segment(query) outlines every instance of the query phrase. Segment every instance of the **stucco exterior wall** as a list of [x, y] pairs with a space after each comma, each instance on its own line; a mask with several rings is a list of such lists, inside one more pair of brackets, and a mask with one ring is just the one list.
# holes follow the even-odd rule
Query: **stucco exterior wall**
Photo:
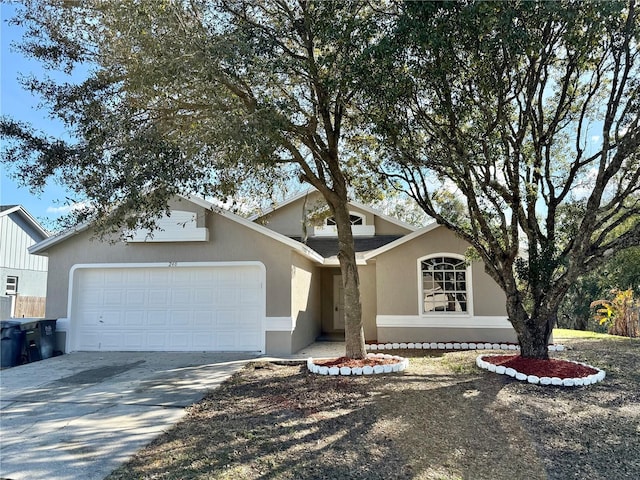
[[377, 311], [376, 288], [376, 265], [367, 265], [358, 267], [360, 282], [360, 291], [362, 310], [362, 317], [365, 339], [366, 342], [372, 342], [377, 339], [377, 332], [376, 321]]
[[293, 321], [294, 329], [291, 336], [291, 353], [296, 352], [315, 341], [320, 333], [321, 325], [321, 280], [318, 269], [312, 262], [292, 251], [291, 272], [291, 314]]
[[[447, 229], [440, 227], [376, 257], [377, 273], [377, 315], [419, 315], [418, 259], [431, 254], [450, 253], [464, 255], [469, 245]], [[483, 263], [474, 261], [471, 268], [473, 303], [473, 315], [478, 316], [506, 316], [506, 297], [494, 280], [485, 273]]]
[[[203, 212], [204, 220], [209, 232], [209, 242], [143, 243], [126, 244], [119, 242], [112, 244], [93, 239], [90, 231], [82, 232], [49, 249], [49, 272], [47, 288], [46, 318], [62, 318], [68, 315], [67, 311], [69, 280], [69, 271], [73, 265], [87, 263], [125, 263], [229, 261], [260, 261], [266, 266], [266, 317], [291, 317], [290, 248], [275, 240], [249, 229], [213, 212]], [[187, 202], [181, 202], [180, 209], [186, 210]]]
[[[291, 203], [278, 208], [274, 211], [256, 220], [256, 222], [286, 236], [301, 237], [303, 233], [302, 225], [303, 217], [303, 206], [306, 198], [301, 198]], [[404, 235], [412, 231], [355, 206], [352, 206], [348, 209], [363, 216], [367, 225], [375, 225], [375, 235]], [[319, 192], [312, 192], [307, 196], [306, 203], [306, 210], [308, 211], [316, 208], [320, 205], [326, 205], [325, 201]], [[313, 227], [308, 225], [308, 234], [312, 235], [313, 231]]]
[[[264, 216], [256, 220], [256, 223], [263, 225], [272, 230], [287, 236], [294, 237], [301, 237], [303, 233], [302, 223], [303, 219], [303, 207], [305, 199], [304, 197], [280, 207]], [[319, 192], [311, 192], [307, 197], [307, 201], [306, 210], [314, 208], [320, 204], [325, 204], [323, 198]], [[309, 229], [309, 234], [311, 233], [311, 229]]]
[[378, 327], [379, 342], [383, 343], [394, 342], [478, 342], [505, 343], [518, 343], [517, 336], [514, 330], [510, 328], [477, 328], [473, 327], [459, 328], [433, 327]]
[[375, 216], [374, 221], [376, 235], [406, 235], [412, 231], [394, 223], [388, 221], [378, 216]]
[[[362, 318], [365, 337], [365, 341], [372, 341], [377, 338], [376, 317], [377, 312], [376, 301], [376, 269], [375, 265], [358, 266], [360, 282], [360, 293], [362, 309]], [[336, 330], [333, 325], [334, 315], [333, 282], [334, 276], [341, 276], [340, 268], [322, 268], [320, 270], [322, 281], [322, 331], [326, 333], [344, 332], [344, 330]]]

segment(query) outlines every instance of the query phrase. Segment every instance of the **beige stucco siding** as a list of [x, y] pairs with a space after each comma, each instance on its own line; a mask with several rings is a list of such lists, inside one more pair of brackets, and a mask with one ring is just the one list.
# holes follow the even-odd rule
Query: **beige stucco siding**
[[367, 265], [358, 267], [360, 282], [360, 293], [362, 309], [362, 317], [365, 339], [368, 343], [377, 339], [376, 317], [377, 313], [376, 296], [376, 265]]
[[[119, 242], [111, 244], [91, 239], [92, 234], [88, 231], [80, 233], [49, 249], [49, 269], [46, 317], [51, 318], [62, 318], [68, 315], [67, 309], [69, 278], [70, 268], [77, 264], [117, 263], [192, 262], [209, 262], [256, 261], [262, 262], [266, 268], [266, 317], [291, 317], [290, 247], [215, 213], [206, 212], [206, 225], [209, 230], [209, 242], [141, 243], [126, 244]], [[186, 210], [182, 204], [181, 209]]]
[[477, 342], [504, 343], [518, 343], [517, 336], [514, 330], [510, 328], [488, 328], [468, 327], [464, 328], [428, 327], [395, 327], [391, 328], [387, 327], [378, 327], [378, 334], [379, 336], [378, 341], [382, 343], [395, 342]]
[[[303, 234], [302, 221], [303, 223], [303, 205], [309, 211], [319, 207], [326, 206], [326, 202], [319, 192], [311, 192], [306, 198], [306, 207], [304, 197], [278, 208], [272, 212], [256, 220], [256, 222], [265, 226], [272, 230], [287, 236], [301, 237]], [[364, 217], [366, 225], [375, 225], [375, 235], [403, 235], [411, 232], [411, 230], [392, 222], [382, 218], [369, 211], [350, 205], [349, 210]], [[313, 231], [313, 227], [308, 225], [308, 234], [312, 235]]]
[[320, 333], [321, 321], [321, 303], [320, 299], [321, 293], [321, 281], [318, 269], [312, 262], [292, 251], [291, 270], [291, 312], [294, 328], [291, 337], [291, 351], [295, 352], [308, 345], [314, 341]]
[[[365, 337], [367, 341], [377, 339], [376, 318], [377, 311], [376, 306], [376, 272], [375, 265], [358, 266], [360, 282], [360, 296], [362, 308], [362, 318]], [[334, 328], [334, 309], [333, 286], [334, 276], [341, 276], [340, 268], [324, 268], [320, 270], [322, 277], [322, 331], [328, 333], [338, 332]], [[341, 333], [345, 330], [339, 330]]]
[[[377, 273], [377, 315], [419, 315], [418, 259], [431, 254], [450, 253], [464, 255], [469, 245], [447, 229], [439, 227], [384, 253], [376, 257]], [[473, 316], [506, 316], [505, 297], [501, 289], [484, 271], [482, 262], [473, 262], [472, 270]]]
[[302, 211], [303, 199], [283, 206], [264, 216], [256, 220], [256, 223], [263, 225], [272, 230], [284, 235], [291, 237], [301, 237], [303, 234], [302, 224], [303, 216]]
[[401, 226], [386, 220], [378, 216], [375, 216], [374, 221], [376, 235], [406, 235], [412, 231]]

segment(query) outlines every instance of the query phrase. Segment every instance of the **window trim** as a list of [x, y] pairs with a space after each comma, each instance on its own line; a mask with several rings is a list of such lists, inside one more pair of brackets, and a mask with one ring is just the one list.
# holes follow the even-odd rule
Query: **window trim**
[[466, 265], [465, 274], [467, 301], [467, 312], [430, 311], [424, 312], [424, 294], [422, 274], [422, 262], [434, 258], [442, 257], [465, 261], [464, 255], [447, 252], [439, 252], [421, 257], [417, 259], [417, 279], [418, 301], [418, 311], [420, 316], [430, 317], [439, 316], [450, 318], [465, 318], [473, 316], [473, 289], [472, 266], [470, 263]]
[[[352, 233], [354, 237], [363, 236], [375, 236], [375, 223], [367, 223], [367, 219], [366, 214], [351, 210], [349, 212], [350, 217], [358, 217], [361, 221], [360, 225], [351, 224]], [[337, 226], [327, 224], [329, 219], [334, 217], [330, 216], [325, 218], [322, 225], [314, 227], [313, 235], [319, 237], [337, 237]]]
[[[6, 277], [5, 286], [5, 295], [12, 296], [14, 296], [18, 294], [19, 281], [19, 277], [14, 275], [10, 275]], [[10, 289], [10, 284], [9, 279], [14, 279], [13, 285], [14, 289]]]
[[[352, 222], [350, 222], [352, 226], [365, 226], [367, 225], [366, 220], [366, 216], [357, 212], [351, 211], [349, 211], [350, 218], [353, 217], [357, 217], [359, 218], [361, 222], [359, 225]], [[336, 225], [334, 216], [333, 215], [324, 219], [323, 226], [326, 227], [335, 227]], [[333, 224], [330, 225], [328, 222], [329, 220], [333, 220]]]

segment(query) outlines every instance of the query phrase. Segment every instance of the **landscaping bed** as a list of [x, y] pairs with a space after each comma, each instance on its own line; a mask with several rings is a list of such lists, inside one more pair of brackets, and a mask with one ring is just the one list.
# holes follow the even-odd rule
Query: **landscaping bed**
[[552, 357], [584, 362], [607, 371], [606, 381], [585, 387], [566, 388], [528, 384], [476, 368], [474, 351], [402, 351], [401, 355], [411, 360], [405, 372], [370, 376], [325, 376], [308, 373], [306, 362], [292, 365], [256, 361], [191, 408], [184, 420], [135, 455], [130, 462], [111, 474], [108, 480], [151, 479], [489, 479], [640, 478], [640, 458], [633, 453], [640, 451], [640, 368], [640, 342], [617, 338], [597, 339], [561, 339], [568, 348]]

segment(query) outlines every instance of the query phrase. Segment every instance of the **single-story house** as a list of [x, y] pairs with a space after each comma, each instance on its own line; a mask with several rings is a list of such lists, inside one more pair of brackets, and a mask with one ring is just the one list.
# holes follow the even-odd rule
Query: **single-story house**
[[[312, 190], [293, 197], [272, 209], [247, 219], [216, 207], [203, 199], [176, 197], [171, 204], [171, 216], [160, 218], [156, 232], [134, 232], [131, 240], [112, 243], [96, 240], [88, 224], [46, 239], [30, 248], [31, 253], [49, 256], [49, 270], [46, 318], [58, 318], [58, 329], [66, 332], [65, 351], [109, 350], [114, 351], [258, 351], [270, 354], [292, 354], [323, 336], [335, 337], [344, 334], [342, 287], [335, 224], [330, 216], [309, 225], [310, 212], [322, 202], [318, 191]], [[485, 272], [481, 262], [465, 263], [464, 256], [469, 245], [443, 227], [434, 224], [418, 229], [357, 202], [349, 203], [359, 269], [364, 330], [367, 342], [469, 341], [516, 342], [516, 335], [506, 317], [504, 293]]]

